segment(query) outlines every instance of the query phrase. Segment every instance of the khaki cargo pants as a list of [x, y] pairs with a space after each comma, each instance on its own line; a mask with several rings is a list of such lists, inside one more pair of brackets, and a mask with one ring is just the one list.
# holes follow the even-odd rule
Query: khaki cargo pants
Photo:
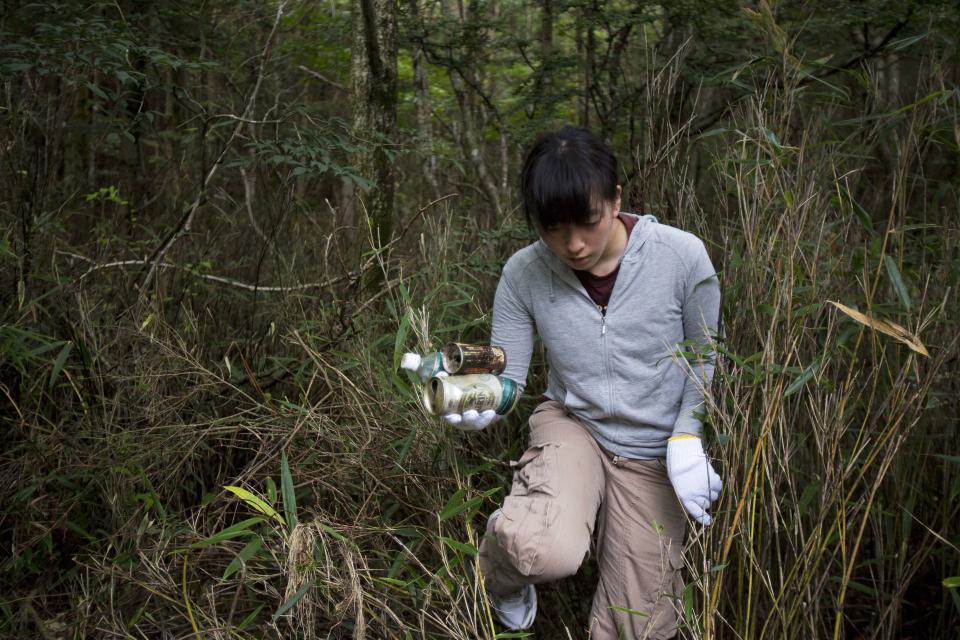
[[516, 592], [525, 584], [552, 581], [575, 574], [587, 556], [596, 525], [599, 578], [589, 621], [590, 637], [595, 640], [672, 638], [676, 633], [681, 591], [681, 551], [686, 519], [667, 476], [664, 461], [623, 459], [603, 450], [576, 417], [554, 400], [541, 403], [530, 416], [530, 446], [516, 464], [512, 488], [502, 507], [502, 512], [481, 543], [479, 559], [487, 590], [501, 596]]

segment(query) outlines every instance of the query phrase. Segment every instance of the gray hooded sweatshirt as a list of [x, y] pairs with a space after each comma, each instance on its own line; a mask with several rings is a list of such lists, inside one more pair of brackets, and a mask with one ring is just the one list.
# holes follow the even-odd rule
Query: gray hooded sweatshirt
[[632, 459], [664, 457], [669, 436], [679, 434], [701, 435], [702, 424], [693, 414], [703, 410], [703, 394], [713, 375], [713, 355], [709, 338], [716, 335], [720, 301], [719, 282], [703, 242], [690, 233], [657, 222], [651, 214], [639, 217], [627, 243], [605, 315], [594, 303], [572, 270], [540, 240], [518, 251], [506, 262], [496, 293], [493, 312], [491, 343], [504, 348], [508, 359], [504, 375], [524, 387], [534, 344], [534, 333], [539, 334], [548, 354], [548, 385], [544, 395], [559, 402], [581, 419], [602, 447], [615, 454]]

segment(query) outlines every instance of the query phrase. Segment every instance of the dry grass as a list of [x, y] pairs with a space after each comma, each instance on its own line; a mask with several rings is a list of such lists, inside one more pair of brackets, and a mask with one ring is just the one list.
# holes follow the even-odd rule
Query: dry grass
[[[328, 282], [322, 289], [237, 294], [221, 282], [160, 274], [154, 301], [129, 307], [111, 302], [124, 281], [111, 271], [63, 287], [63, 296], [8, 313], [2, 336], [5, 445], [0, 461], [3, 545], [0, 632], [12, 637], [143, 638], [493, 638], [496, 632], [475, 570], [477, 536], [508, 483], [507, 461], [523, 449], [526, 400], [517, 416], [481, 434], [460, 435], [424, 415], [396, 366], [399, 353], [454, 338], [485, 339], [497, 267], [524, 239], [516, 218], [498, 232], [483, 231], [445, 200], [428, 207], [403, 228], [416, 230], [382, 252], [366, 252], [360, 272], [339, 261], [337, 228], [329, 229], [316, 273], [286, 273], [286, 282]], [[686, 638], [866, 638], [949, 637], [956, 631], [960, 602], [941, 580], [958, 574], [957, 327], [958, 241], [956, 180], [945, 173], [942, 137], [957, 121], [957, 93], [884, 113], [865, 110], [787, 67], [773, 71], [766, 90], [738, 105], [710, 136], [691, 136], [692, 119], [670, 116], [677, 78], [669, 66], [650, 80], [649, 133], [636, 159], [648, 205], [664, 221], [695, 231], [708, 241], [722, 280], [724, 332], [709, 414], [710, 449], [726, 483], [711, 529], [693, 528], [688, 550], [688, 590], [680, 596]], [[580, 638], [594, 579], [589, 565], [577, 578], [543, 588], [536, 638]], [[831, 300], [902, 325], [929, 348], [929, 357], [840, 313]], [[946, 81], [930, 70], [916, 89], [918, 99], [940, 90]], [[269, 505], [275, 517], [225, 489], [242, 486]], [[69, 336], [74, 349], [58, 364], [61, 343], [50, 336]], [[260, 518], [231, 538], [221, 532], [251, 518]], [[533, 369], [532, 394], [542, 389], [542, 361]]]

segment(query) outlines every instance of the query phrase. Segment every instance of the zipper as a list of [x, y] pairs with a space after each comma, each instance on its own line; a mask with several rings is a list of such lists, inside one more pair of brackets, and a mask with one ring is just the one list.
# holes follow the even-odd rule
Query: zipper
[[608, 403], [605, 412], [608, 415], [612, 414], [613, 402], [612, 383], [610, 377], [607, 352], [607, 348], [605, 336], [606, 330], [606, 317], [607, 307], [599, 304], [596, 306], [601, 315], [601, 358], [603, 365], [604, 380], [608, 397]]

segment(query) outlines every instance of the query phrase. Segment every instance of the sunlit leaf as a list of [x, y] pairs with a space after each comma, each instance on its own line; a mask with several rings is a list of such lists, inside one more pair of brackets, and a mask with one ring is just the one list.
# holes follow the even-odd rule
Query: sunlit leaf
[[922, 355], [929, 357], [929, 353], [918, 337], [899, 325], [890, 321], [877, 319], [834, 301], [828, 301], [844, 313], [856, 321], [876, 331], [889, 336], [905, 344], [912, 350]]
[[285, 525], [284, 521], [274, 508], [261, 498], [249, 491], [241, 487], [227, 485], [223, 488], [235, 494], [255, 510], [275, 520], [281, 525]]

